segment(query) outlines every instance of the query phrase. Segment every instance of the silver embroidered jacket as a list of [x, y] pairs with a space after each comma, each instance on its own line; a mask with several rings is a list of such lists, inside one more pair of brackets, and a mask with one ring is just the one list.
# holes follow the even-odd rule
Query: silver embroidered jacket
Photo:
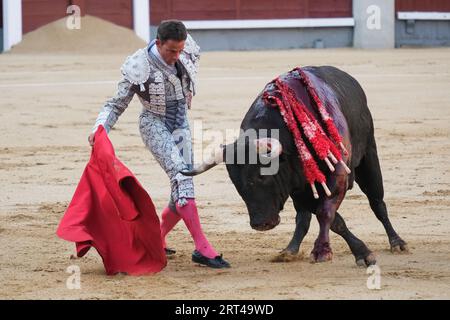
[[137, 94], [144, 108], [158, 115], [165, 115], [167, 103], [183, 100], [189, 95], [195, 95], [196, 83], [196, 77], [200, 55], [200, 48], [189, 34], [185, 42], [185, 46], [176, 64], [177, 71], [178, 75], [175, 75], [151, 53], [150, 47], [156, 44], [154, 39], [146, 48], [140, 49], [126, 59], [121, 68], [123, 78], [118, 84], [118, 89], [116, 95], [108, 100], [98, 115], [93, 131], [94, 133], [99, 125], [103, 125], [107, 132], [113, 127], [119, 117], [127, 107], [135, 94]]

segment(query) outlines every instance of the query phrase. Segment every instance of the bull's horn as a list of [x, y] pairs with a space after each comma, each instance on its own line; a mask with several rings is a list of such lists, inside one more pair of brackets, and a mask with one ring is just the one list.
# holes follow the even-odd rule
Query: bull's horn
[[220, 145], [220, 147], [215, 149], [212, 153], [210, 158], [209, 158], [199, 165], [194, 167], [192, 170], [185, 170], [181, 171], [182, 174], [188, 176], [195, 176], [204, 172], [212, 168], [218, 164], [224, 161], [225, 157], [224, 151], [225, 149], [223, 145]]
[[[274, 138], [261, 138], [259, 139], [255, 139], [254, 142], [257, 151], [260, 156], [268, 158], [273, 159], [279, 156], [282, 152], [282, 146], [279, 140], [278, 140]], [[269, 155], [267, 152], [270, 151]]]

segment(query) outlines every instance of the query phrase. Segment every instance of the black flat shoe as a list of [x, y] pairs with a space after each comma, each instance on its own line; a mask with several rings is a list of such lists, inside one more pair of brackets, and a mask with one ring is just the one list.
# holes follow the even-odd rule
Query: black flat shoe
[[208, 258], [202, 255], [199, 251], [195, 250], [192, 255], [192, 261], [212, 268], [230, 268], [230, 264], [222, 258], [222, 255], [218, 256], [214, 258]]
[[176, 252], [176, 250], [169, 248], [164, 248], [166, 256], [174, 255]]

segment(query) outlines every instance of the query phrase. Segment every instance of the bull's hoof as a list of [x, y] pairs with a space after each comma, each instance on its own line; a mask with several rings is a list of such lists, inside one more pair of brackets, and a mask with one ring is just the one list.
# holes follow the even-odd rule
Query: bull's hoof
[[294, 261], [299, 260], [302, 258], [302, 254], [298, 254], [295, 252], [293, 252], [285, 249], [271, 259], [270, 261], [272, 262], [279, 263], [293, 262]]
[[371, 265], [375, 265], [376, 263], [376, 256], [372, 253], [371, 252], [365, 257], [357, 258], [356, 260], [356, 264], [361, 267], [368, 267]]
[[409, 249], [407, 243], [399, 237], [393, 238], [395, 239], [390, 240], [390, 244], [391, 248], [390, 247], [391, 252], [395, 254], [398, 253], [409, 253]]
[[316, 263], [330, 261], [332, 260], [333, 254], [330, 246], [329, 243], [317, 243], [316, 241], [314, 248], [311, 253], [310, 255], [310, 259], [312, 263]]
[[319, 263], [324, 262], [331, 261], [333, 256], [332, 252], [327, 252], [329, 253], [325, 253], [317, 254], [311, 253], [310, 257], [310, 261], [313, 263]]

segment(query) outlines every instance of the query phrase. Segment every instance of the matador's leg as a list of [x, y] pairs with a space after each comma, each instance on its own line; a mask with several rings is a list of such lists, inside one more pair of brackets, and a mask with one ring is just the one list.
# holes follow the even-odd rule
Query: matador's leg
[[[181, 174], [180, 171], [189, 168], [175, 140], [177, 134], [172, 135], [164, 123], [163, 118], [152, 114], [149, 112], [142, 112], [140, 119], [140, 130], [143, 141], [170, 178], [172, 188], [171, 199], [176, 203], [176, 212], [181, 216], [194, 240], [196, 249], [204, 256], [208, 258], [214, 258], [218, 255], [214, 248], [210, 245], [202, 231], [195, 200], [193, 181], [192, 177], [188, 177]], [[191, 142], [185, 141], [189, 144]]]

